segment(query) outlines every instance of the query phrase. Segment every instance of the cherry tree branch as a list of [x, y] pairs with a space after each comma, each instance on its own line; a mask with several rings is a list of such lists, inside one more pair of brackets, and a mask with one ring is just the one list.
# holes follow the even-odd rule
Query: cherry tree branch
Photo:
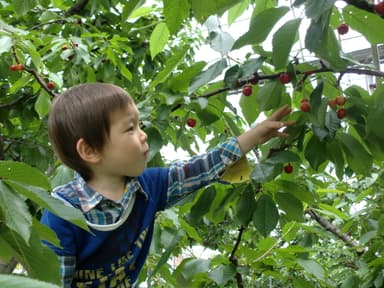
[[346, 233], [342, 233], [337, 227], [328, 220], [324, 218], [319, 214], [312, 209], [306, 209], [305, 212], [307, 214], [321, 226], [326, 230], [330, 232], [334, 235], [340, 239], [348, 246], [354, 248], [356, 248], [357, 253], [361, 254], [365, 250], [360, 247], [359, 243]]
[[[239, 229], [239, 233], [235, 244], [231, 252], [231, 254], [229, 258], [230, 262], [236, 267], [238, 266], [238, 261], [235, 255], [236, 252], [241, 242], [243, 233], [244, 233], [245, 229], [243, 226]], [[244, 286], [242, 276], [239, 272], [236, 272], [236, 278], [237, 284], [239, 288], [243, 288]]]
[[[51, 89], [49, 89], [45, 81], [41, 75], [35, 70], [31, 68], [23, 66], [23, 70], [24, 70], [29, 73], [32, 74], [37, 81], [42, 87], [45, 90], [53, 97], [57, 96], [56, 95]], [[13, 46], [12, 49], [12, 53], [17, 63], [21, 63], [20, 62], [15, 49], [15, 46]], [[15, 103], [11, 104], [14, 105]]]
[[[366, 69], [356, 68], [347, 68], [341, 71], [335, 71], [325, 66], [323, 66], [320, 68], [309, 71], [311, 74], [316, 74], [329, 72], [336, 73], [340, 73], [338, 80], [339, 82], [342, 76], [346, 74], [352, 74], [367, 75], [379, 77], [384, 77], [384, 72]], [[200, 97], [207, 98], [231, 90], [231, 87], [226, 87], [201, 95], [195, 95], [189, 96], [193, 99], [200, 98]], [[276, 74], [261, 75], [257, 75], [259, 81], [268, 80], [278, 79], [281, 73], [274, 73]], [[239, 81], [236, 86], [241, 87], [249, 82], [252, 77], [250, 79]], [[308, 77], [307, 76], [306, 72], [297, 71], [295, 75], [304, 75], [304, 77]]]

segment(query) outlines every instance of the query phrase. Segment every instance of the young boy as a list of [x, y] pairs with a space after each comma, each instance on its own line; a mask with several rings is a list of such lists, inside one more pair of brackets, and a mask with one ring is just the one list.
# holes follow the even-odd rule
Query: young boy
[[219, 180], [225, 169], [233, 164], [256, 145], [263, 143], [273, 137], [287, 136], [278, 129], [290, 124], [280, 120], [291, 112], [287, 105], [282, 107], [266, 120], [236, 138], [231, 138], [202, 155], [193, 157], [188, 161], [174, 163], [167, 168], [146, 168], [148, 153], [147, 135], [141, 129], [139, 123], [139, 113], [134, 102], [127, 92], [115, 85], [102, 83], [76, 85], [53, 100], [48, 123], [48, 133], [55, 151], [62, 162], [76, 171], [74, 179], [65, 185], [55, 188], [53, 196], [61, 200], [66, 204], [81, 210], [93, 234], [86, 231], [64, 220], [48, 211], [44, 211], [41, 221], [55, 231], [61, 243], [61, 249], [48, 244], [58, 255], [60, 262], [60, 270], [64, 287], [133, 287], [147, 256], [151, 241], [156, 213], [174, 204], [183, 197], [212, 182]]

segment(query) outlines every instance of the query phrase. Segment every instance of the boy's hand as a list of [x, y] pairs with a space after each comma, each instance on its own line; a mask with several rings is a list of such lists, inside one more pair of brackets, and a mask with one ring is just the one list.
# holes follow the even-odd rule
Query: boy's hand
[[255, 146], [259, 144], [262, 144], [274, 137], [287, 137], [289, 134], [279, 131], [282, 128], [293, 124], [295, 122], [289, 121], [281, 121], [281, 119], [290, 113], [291, 109], [288, 105], [284, 105], [276, 111], [268, 118], [254, 127], [244, 133], [238, 137], [238, 142], [241, 149], [244, 154], [248, 152]]

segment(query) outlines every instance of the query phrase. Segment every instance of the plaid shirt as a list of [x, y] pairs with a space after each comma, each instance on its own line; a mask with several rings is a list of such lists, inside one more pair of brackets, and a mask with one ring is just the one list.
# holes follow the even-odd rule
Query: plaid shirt
[[[167, 202], [164, 208], [170, 207], [179, 201], [184, 197], [204, 186], [215, 181], [219, 181], [226, 168], [234, 163], [241, 158], [242, 154], [236, 138], [229, 138], [227, 141], [201, 155], [192, 157], [189, 161], [181, 161], [172, 163], [169, 168], [168, 181]], [[82, 211], [89, 224], [106, 225], [116, 223], [122, 214], [129, 205], [135, 192], [146, 194], [146, 193], [136, 178], [127, 178], [126, 191], [119, 202], [115, 202], [106, 198], [102, 195], [88, 186], [82, 177], [77, 174], [73, 181], [65, 185], [55, 188], [54, 194], [65, 191], [66, 197], [71, 200], [70, 203]], [[71, 256], [59, 256], [61, 274], [64, 287], [71, 287], [72, 282], [76, 267], [76, 255]]]

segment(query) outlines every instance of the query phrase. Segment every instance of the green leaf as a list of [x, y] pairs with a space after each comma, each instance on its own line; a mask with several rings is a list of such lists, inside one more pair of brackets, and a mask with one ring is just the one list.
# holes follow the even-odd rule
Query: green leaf
[[248, 185], [247, 185], [244, 191], [240, 196], [240, 198], [237, 204], [237, 212], [236, 217], [238, 221], [242, 226], [246, 227], [252, 219], [254, 208], [255, 210], [256, 203], [252, 185], [250, 184]]
[[223, 285], [227, 283], [229, 281], [233, 279], [236, 273], [236, 268], [231, 264], [227, 265], [220, 265], [208, 273], [208, 277], [214, 281], [217, 285]]
[[289, 7], [277, 7], [273, 8], [267, 9], [254, 16], [251, 20], [248, 32], [247, 32], [239, 38], [237, 40], [233, 45], [232, 50], [238, 49], [246, 45], [250, 45], [260, 43], [264, 41], [270, 33], [275, 24], [289, 11]]
[[348, 25], [355, 30], [359, 32], [372, 44], [379, 44], [383, 43], [384, 35], [384, 29], [382, 29], [383, 25], [383, 19], [380, 15], [373, 13], [368, 13], [367, 11], [358, 8], [352, 5], [348, 5], [343, 9], [342, 13], [345, 20]]
[[22, 16], [29, 12], [31, 10], [36, 7], [37, 1], [35, 0], [13, 0], [13, 7], [18, 15], [18, 16]]
[[322, 212], [326, 211], [325, 213], [329, 215], [332, 215], [333, 217], [337, 217], [345, 221], [349, 220], [349, 217], [343, 213], [338, 209], [330, 205], [322, 203], [320, 203], [319, 206], [319, 208], [323, 210]]
[[[160, 259], [157, 263], [156, 267], [151, 271], [151, 275], [155, 275], [157, 272], [161, 267], [163, 265], [167, 262], [172, 252], [179, 243], [184, 236], [185, 234], [186, 233], [182, 230], [176, 230], [172, 232], [174, 233], [167, 233], [167, 235], [171, 238], [167, 239], [169, 243], [166, 248]], [[164, 232], [163, 230], [162, 235]]]
[[262, 195], [257, 202], [255, 210], [253, 214], [253, 223], [257, 230], [265, 237], [267, 237], [271, 231], [275, 228], [278, 222], [279, 217], [278, 212], [276, 205], [270, 196], [266, 195]]
[[323, 142], [318, 139], [315, 135], [312, 135], [305, 148], [304, 154], [306, 158], [309, 162], [311, 166], [314, 170], [317, 170], [321, 164], [325, 162], [327, 160], [326, 147], [326, 142]]
[[286, 214], [286, 216], [288, 220], [292, 220], [300, 222], [303, 221], [303, 207], [302, 202], [292, 195], [288, 193], [276, 193], [275, 198], [276, 201], [280, 209], [282, 209]]
[[199, 23], [204, 23], [209, 16], [217, 14], [217, 15], [221, 15], [223, 13], [231, 7], [238, 3], [242, 1], [243, 0], [217, 0], [213, 1], [199, 0], [194, 0], [189, 2], [191, 2], [191, 7], [194, 14], [194, 16]]
[[250, 177], [254, 182], [259, 183], [264, 183], [272, 180], [281, 173], [283, 166], [282, 164], [275, 165], [266, 161], [256, 164], [254, 169], [252, 172]]
[[27, 271], [27, 275], [32, 278], [36, 278], [42, 281], [53, 283], [60, 283], [59, 268], [58, 258], [54, 251], [41, 243], [41, 239], [38, 235], [36, 230], [32, 228], [30, 240], [28, 244], [23, 241], [20, 237], [20, 235], [15, 233], [10, 230], [2, 231], [2, 235], [9, 245], [14, 249], [15, 257]]
[[156, 55], [162, 51], [167, 43], [170, 35], [167, 25], [164, 23], [158, 23], [152, 32], [151, 36], [150, 37], [150, 42], [149, 40], [151, 58], [154, 59]]
[[293, 45], [297, 40], [297, 35], [300, 24], [302, 19], [298, 18], [289, 21], [285, 23], [282, 27], [280, 27], [273, 37], [272, 44], [272, 49], [273, 53], [272, 60], [273, 64], [277, 70], [283, 68], [287, 65], [290, 53]]
[[60, 288], [60, 286], [30, 278], [20, 275], [10, 275], [5, 274], [1, 275], [0, 273], [0, 285], [1, 287], [14, 288], [26, 288], [24, 287], [33, 288]]
[[315, 261], [310, 259], [297, 259], [298, 264], [303, 267], [305, 271], [312, 274], [321, 280], [325, 280], [323, 267]]
[[141, 5], [143, 1], [141, 0], [131, 0], [127, 2], [126, 2], [124, 6], [122, 15], [122, 19], [129, 19], [129, 18], [135, 10], [137, 7], [137, 6]]
[[140, 17], [143, 17], [151, 14], [152, 12], [153, 14], [153, 8], [149, 7], [140, 7], [132, 11], [129, 15], [128, 19], [132, 19]]
[[316, 21], [326, 12], [332, 9], [336, 0], [307, 0], [306, 3], [305, 7], [306, 11], [306, 16]]
[[229, 26], [234, 23], [235, 20], [245, 12], [249, 5], [249, 0], [245, 0], [241, 2], [232, 7], [228, 10], [228, 19], [227, 21]]
[[148, 136], [148, 143], [149, 147], [151, 147], [148, 158], [148, 161], [151, 161], [156, 154], [160, 151], [164, 143], [163, 140], [163, 138], [160, 132], [156, 128], [152, 127], [145, 129], [145, 131]]
[[42, 118], [48, 115], [50, 109], [51, 103], [50, 95], [48, 94], [46, 90], [42, 89], [41, 88], [40, 93], [35, 103], [35, 107], [34, 105], [35, 110], [39, 115]]
[[37, 186], [47, 190], [51, 190], [51, 185], [49, 179], [39, 170], [23, 162], [4, 161], [0, 161], [0, 177], [3, 179], [7, 179], [17, 181], [29, 185]]
[[187, 52], [190, 47], [189, 46], [185, 46], [174, 54], [166, 61], [164, 69], [160, 71], [156, 77], [151, 83], [149, 87], [149, 88], [153, 88], [154, 87], [158, 84], [163, 82], [166, 81], [169, 76], [181, 62], [185, 60], [185, 56]]
[[329, 157], [330, 161], [332, 161], [335, 166], [336, 170], [336, 174], [339, 179], [342, 179], [344, 174], [344, 160], [341, 143], [340, 142], [335, 140], [336, 141], [327, 142], [326, 145], [326, 152]]
[[80, 227], [87, 231], [90, 231], [83, 215], [80, 210], [65, 205], [59, 200], [53, 197], [46, 191], [40, 189], [36, 187], [25, 185], [23, 183], [10, 181], [9, 180], [5, 183], [14, 189], [14, 190], [35, 202], [43, 208], [47, 209], [56, 215]]
[[281, 101], [284, 85], [279, 82], [281, 81], [269, 81], [261, 87], [258, 91], [256, 95], [256, 99], [259, 105], [260, 109], [260, 111], [265, 111], [279, 107]]
[[163, 3], [164, 7], [163, 10], [167, 25], [171, 34], [176, 34], [179, 30], [185, 18], [187, 18], [189, 12], [190, 6], [189, 1], [185, 0], [164, 0]]
[[256, 94], [259, 88], [255, 85], [252, 90], [252, 95], [248, 96], [241, 97], [240, 100], [239, 104], [241, 108], [241, 111], [244, 116], [244, 117], [249, 125], [252, 125], [259, 115], [259, 106], [256, 98]]
[[227, 66], [227, 63], [225, 59], [222, 59], [208, 67], [207, 70], [204, 71], [194, 77], [190, 86], [189, 85], [188, 94], [192, 94], [194, 92], [200, 87], [207, 84], [211, 81], [218, 77]]
[[198, 223], [203, 216], [207, 213], [208, 213], [215, 198], [216, 194], [216, 190], [213, 186], [209, 186], [208, 188], [203, 191], [197, 201], [191, 208], [189, 217], [193, 223]]
[[371, 175], [371, 171], [373, 162], [372, 156], [370, 154], [356, 138], [348, 134], [343, 134], [338, 135], [340, 140], [344, 149], [343, 149], [345, 153], [348, 164], [355, 173], [367, 176]]
[[230, 51], [232, 47], [234, 42], [234, 38], [227, 32], [223, 31], [214, 31], [209, 34], [208, 41], [212, 49], [218, 52], [222, 55], [226, 55]]
[[329, 28], [329, 19], [331, 14], [331, 10], [321, 16], [318, 21], [312, 21], [306, 33], [305, 41], [305, 45], [308, 50], [316, 53], [316, 55], [322, 59], [327, 61], [331, 67], [337, 71], [345, 69], [348, 63], [340, 57], [340, 48], [339, 43], [335, 36], [334, 32]]
[[178, 287], [187, 287], [186, 285], [191, 284], [192, 280], [196, 278], [197, 274], [202, 273], [206, 273], [209, 269], [209, 265], [211, 261], [208, 259], [199, 259], [189, 258], [185, 259], [184, 259], [182, 263], [178, 266], [174, 273], [174, 276], [177, 280]]
[[172, 90], [172, 91], [177, 92], [187, 93], [189, 85], [192, 79], [205, 67], [206, 63], [202, 61], [195, 63], [191, 66], [186, 68], [179, 74], [175, 76], [171, 79], [169, 81], [169, 85]]
[[270, 157], [266, 159], [266, 162], [273, 164], [282, 164], [292, 162], [300, 162], [301, 160], [299, 156], [294, 152], [290, 151], [279, 151], [274, 153], [270, 156]]
[[5, 225], [10, 229], [18, 234], [23, 239], [25, 243], [28, 243], [30, 238], [31, 232], [32, 218], [25, 201], [1, 180], [0, 181], [0, 214], [4, 215], [5, 221]]
[[27, 86], [27, 83], [31, 80], [31, 76], [29, 75], [21, 77], [17, 80], [17, 81], [13, 83], [9, 90], [10, 95], [11, 94], [15, 94], [17, 91], [25, 86]]

